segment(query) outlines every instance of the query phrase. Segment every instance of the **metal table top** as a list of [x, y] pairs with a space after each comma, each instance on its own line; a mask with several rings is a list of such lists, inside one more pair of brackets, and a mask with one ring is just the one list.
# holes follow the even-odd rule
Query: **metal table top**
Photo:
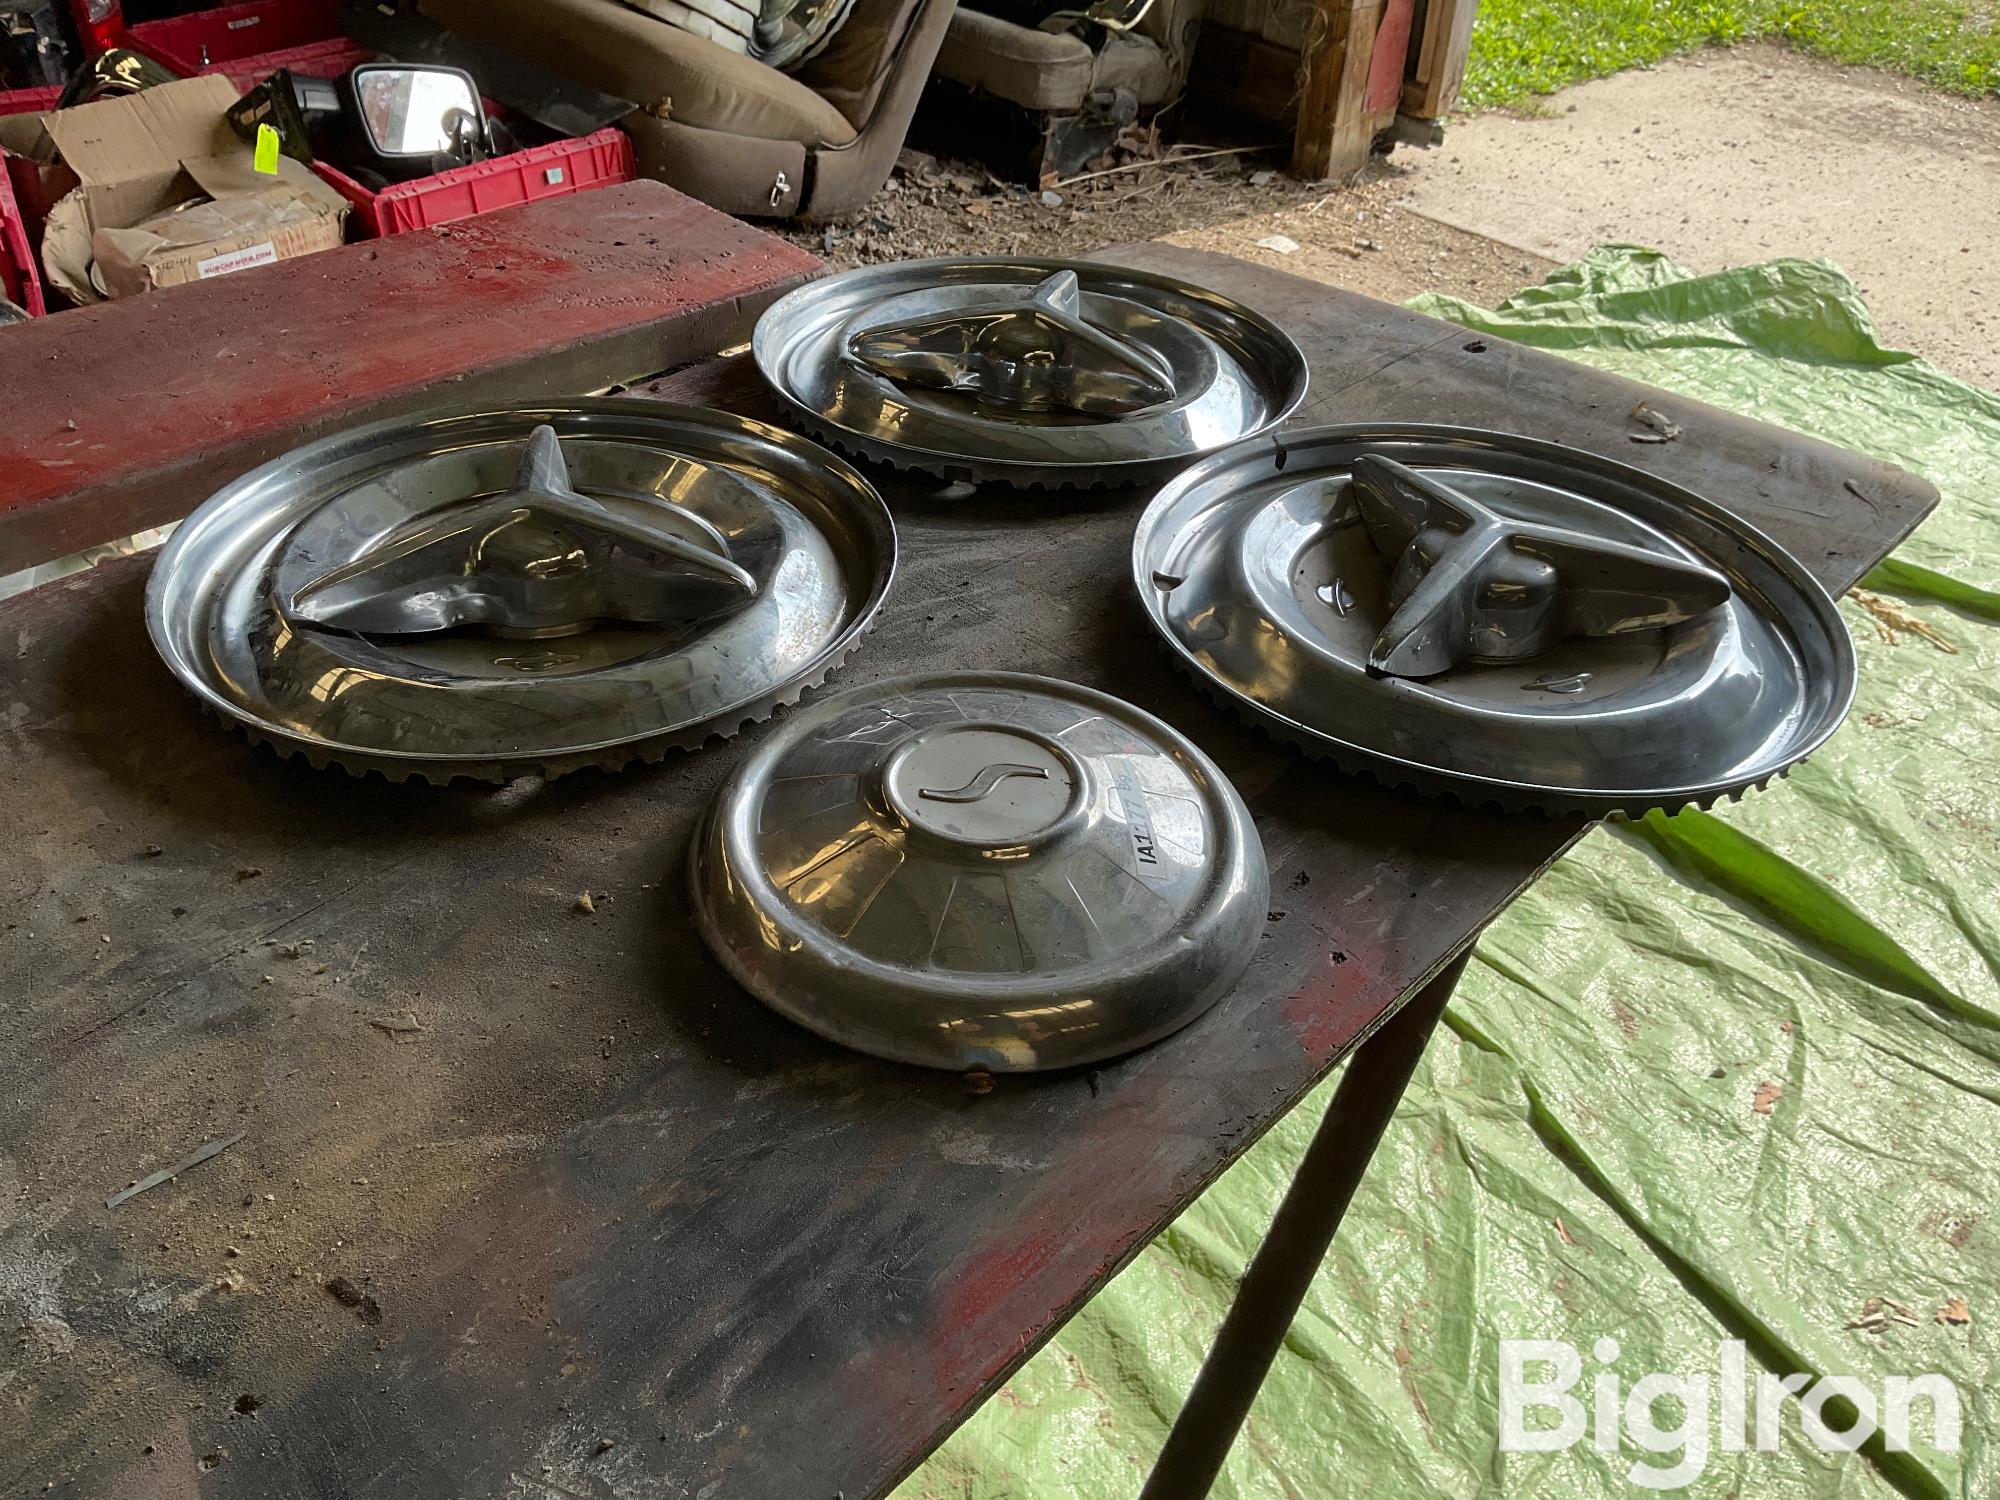
[[[1155, 643], [1126, 577], [1141, 495], [966, 494], [883, 474], [904, 544], [904, 572], [844, 684], [948, 665], [1047, 673], [1118, 694], [1188, 733], [1244, 791], [1269, 853], [1273, 909], [1247, 978], [1213, 1011], [1156, 1047], [1094, 1070], [996, 1080], [992, 1089], [846, 1052], [777, 1017], [728, 981], [688, 922], [680, 873], [693, 817], [737, 757], [712, 748], [631, 772], [482, 790], [387, 786], [281, 762], [205, 720], [154, 658], [140, 613], [146, 561], [117, 563], [0, 605], [0, 797], [9, 839], [0, 881], [0, 1298], [27, 1335], [10, 1347], [8, 1485], [63, 1494], [594, 1495], [867, 1496], [908, 1471], [1183, 1206], [1565, 848], [1582, 826], [1462, 812], [1389, 794], [1279, 749], [1208, 704]], [[1106, 254], [1199, 281], [1282, 316], [1315, 367], [1300, 423], [1394, 419], [1508, 427], [1616, 456], [1733, 503], [1842, 590], [1936, 503], [1931, 487], [1884, 464], [1654, 392], [1683, 436], [1645, 448], [1626, 439], [1636, 385], [1253, 265], [1152, 244]], [[651, 394], [770, 414], [756, 373], [739, 357], [653, 382]], [[106, 1208], [125, 1185], [239, 1130], [242, 1139], [173, 1181]]]

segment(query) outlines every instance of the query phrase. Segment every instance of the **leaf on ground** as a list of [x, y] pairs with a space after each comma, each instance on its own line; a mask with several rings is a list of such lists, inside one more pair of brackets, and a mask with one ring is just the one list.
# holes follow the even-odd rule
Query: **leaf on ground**
[[1678, 438], [1683, 430], [1679, 424], [1642, 400], [1631, 409], [1630, 416], [1644, 430], [1629, 432], [1628, 436], [1632, 441], [1640, 443], [1666, 443]]
[[1913, 1311], [1907, 1306], [1887, 1297], [1871, 1297], [1865, 1300], [1861, 1314], [1847, 1321], [1842, 1327], [1880, 1334], [1886, 1333], [1892, 1323], [1911, 1327], [1919, 1327], [1919, 1320]]
[[1761, 1115], [1771, 1115], [1775, 1105], [1783, 1096], [1783, 1085], [1768, 1080], [1759, 1084], [1754, 1092], [1752, 1104], [1753, 1111]]
[[1937, 649], [1949, 655], [1958, 655], [1958, 647], [1930, 625], [1911, 614], [1900, 605], [1868, 590], [1857, 587], [1851, 591], [1851, 597], [1868, 613], [1885, 643], [1893, 646], [1900, 643], [1901, 632], [1909, 632], [1925, 640]]
[[406, 1011], [402, 1013], [363, 1017], [369, 1026], [390, 1036], [394, 1041], [401, 1042], [414, 1040], [416, 1035], [428, 1030], [413, 1012]]

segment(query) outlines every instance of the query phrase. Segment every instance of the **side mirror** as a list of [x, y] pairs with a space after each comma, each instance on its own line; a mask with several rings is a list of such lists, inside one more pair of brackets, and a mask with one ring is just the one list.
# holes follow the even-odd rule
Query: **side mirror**
[[332, 123], [339, 120], [343, 107], [339, 91], [330, 81], [292, 74], [288, 69], [280, 69], [255, 86], [232, 106], [226, 116], [235, 132], [247, 142], [255, 142], [259, 125], [269, 125], [277, 132], [283, 153], [307, 165], [315, 161], [314, 147]]
[[358, 66], [345, 81], [352, 99], [352, 124], [368, 151], [386, 169], [428, 164], [438, 156], [469, 158], [483, 152], [488, 128], [478, 91], [470, 75], [459, 69], [440, 66], [385, 63]]

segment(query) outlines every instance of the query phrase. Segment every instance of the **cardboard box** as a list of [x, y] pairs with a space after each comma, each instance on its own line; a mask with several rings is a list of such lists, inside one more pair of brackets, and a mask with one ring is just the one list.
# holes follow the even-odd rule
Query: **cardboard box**
[[92, 233], [93, 283], [113, 298], [233, 272], [340, 245], [344, 211], [328, 212], [325, 186], [309, 169], [282, 157], [276, 177], [255, 173], [247, 156], [185, 161], [186, 173], [212, 200], [153, 218], [131, 228], [101, 228]]
[[[0, 120], [0, 145], [40, 165], [45, 211], [41, 259], [48, 280], [79, 304], [101, 300], [90, 273], [99, 248], [123, 247], [119, 291], [134, 291], [217, 275], [339, 245], [349, 204], [299, 163], [281, 157], [276, 177], [253, 173], [251, 147], [236, 137], [223, 115], [239, 93], [226, 77], [203, 76], [60, 112]], [[251, 212], [203, 214], [216, 231], [213, 239], [170, 233], [149, 249], [111, 231], [129, 231], [205, 193], [215, 197], [248, 193], [271, 210], [260, 216]]]

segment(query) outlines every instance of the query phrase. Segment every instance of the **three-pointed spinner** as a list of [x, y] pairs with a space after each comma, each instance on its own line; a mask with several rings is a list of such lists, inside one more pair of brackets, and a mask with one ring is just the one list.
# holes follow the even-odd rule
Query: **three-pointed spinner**
[[419, 516], [295, 591], [285, 609], [292, 621], [361, 634], [418, 634], [476, 625], [500, 635], [536, 638], [574, 633], [606, 619], [661, 625], [684, 622], [739, 607], [758, 592], [755, 578], [724, 555], [688, 539], [666, 521], [630, 508], [616, 512], [573, 488], [555, 428], [545, 424], [532, 430], [511, 489]]
[[1155, 350], [1087, 321], [1077, 274], [1062, 269], [1032, 287], [970, 286], [956, 308], [862, 331], [849, 340], [848, 354], [862, 365], [898, 383], [962, 392], [987, 402], [1032, 411], [1062, 409], [1088, 415], [1115, 416], [1131, 414], [1172, 400], [1176, 391], [1172, 364]]
[[1468, 659], [1514, 659], [1539, 655], [1569, 636], [1612, 636], [1662, 628], [1698, 617], [1730, 599], [1730, 585], [1723, 575], [1698, 563], [1570, 528], [1512, 519], [1473, 499], [1436, 476], [1370, 453], [1350, 466], [1352, 489], [1373, 545], [1393, 566], [1387, 595], [1391, 616], [1371, 649], [1367, 665], [1372, 672], [1409, 678], [1433, 677]]

